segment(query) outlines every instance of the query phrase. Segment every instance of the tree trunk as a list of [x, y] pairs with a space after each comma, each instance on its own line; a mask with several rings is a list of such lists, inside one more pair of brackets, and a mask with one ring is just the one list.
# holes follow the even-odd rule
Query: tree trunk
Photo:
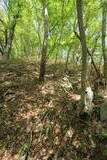
[[70, 53], [71, 49], [71, 45], [69, 49], [68, 49], [66, 61], [65, 66], [65, 72], [68, 68], [68, 64]]
[[[87, 52], [91, 59], [91, 62], [95, 70], [98, 77], [99, 79], [101, 76], [100, 71], [98, 70], [95, 63], [93, 58], [93, 54], [95, 49], [94, 50], [95, 47], [94, 45], [94, 49], [93, 47], [92, 52], [90, 52], [87, 46]], [[74, 32], [76, 36], [80, 41], [81, 43], [81, 38], [78, 33], [74, 31]], [[95, 43], [95, 45], [96, 45], [96, 44]]]
[[[17, 19], [19, 18], [19, 11], [16, 16], [15, 14], [13, 21], [12, 20], [9, 28], [9, 31], [8, 31], [6, 27], [5, 29], [5, 42], [3, 45], [1, 44], [0, 48], [0, 52], [2, 53], [3, 60], [4, 58], [5, 60], [10, 58], [12, 46], [12, 44], [14, 37], [15, 28], [17, 23]], [[7, 33], [9, 32], [9, 34]], [[5, 47], [2, 47], [3, 46]]]
[[43, 5], [43, 9], [44, 21], [44, 38], [42, 52], [41, 58], [40, 71], [39, 79], [42, 83], [44, 80], [45, 73], [46, 67], [46, 58], [47, 54], [48, 40], [48, 0], [42, 0]]
[[82, 0], [78, 0], [76, 1], [77, 9], [77, 14], [79, 29], [81, 41], [82, 51], [82, 62], [81, 77], [81, 102], [83, 107], [84, 107], [85, 97], [86, 82], [87, 74], [87, 50], [86, 39], [85, 32], [83, 24], [83, 20], [82, 5]]
[[107, 13], [107, 8], [105, 3], [103, 4], [102, 13], [102, 50], [104, 61], [104, 73], [105, 83], [107, 83], [107, 54], [106, 51], [107, 53], [106, 48], [106, 38], [105, 40], [106, 36], [106, 21], [107, 15], [106, 11]]
[[16, 23], [15, 21], [11, 26], [9, 36], [7, 40], [7, 44], [5, 50], [4, 56], [6, 59], [10, 59], [11, 52], [13, 39], [14, 39], [14, 35]]

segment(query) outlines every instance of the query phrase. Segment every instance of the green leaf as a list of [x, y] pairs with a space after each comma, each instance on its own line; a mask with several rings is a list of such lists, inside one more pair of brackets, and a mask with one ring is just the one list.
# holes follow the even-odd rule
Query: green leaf
[[22, 145], [19, 151], [19, 155], [22, 156], [24, 156], [27, 152], [30, 146], [28, 143], [26, 143]]
[[99, 138], [103, 140], [107, 140], [107, 130], [106, 130], [102, 131], [102, 132], [99, 136]]

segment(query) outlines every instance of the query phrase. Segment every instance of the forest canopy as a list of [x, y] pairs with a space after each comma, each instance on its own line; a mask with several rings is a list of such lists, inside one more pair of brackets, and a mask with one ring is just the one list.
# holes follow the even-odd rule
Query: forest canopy
[[[38, 56], [41, 51], [43, 40], [43, 34], [44, 30], [43, 21], [43, 13], [42, 0], [14, 0], [1, 0], [0, 3], [0, 49], [2, 53], [6, 42], [6, 35], [8, 39], [10, 31], [13, 24], [15, 25], [14, 32], [14, 39], [13, 37], [11, 56], [16, 58], [28, 56]], [[81, 57], [81, 46], [79, 41], [74, 32], [78, 32], [78, 26], [76, 12], [76, 0], [54, 0], [56, 1], [48, 0], [48, 16], [49, 20], [48, 35], [48, 53], [47, 57], [50, 58], [60, 57], [65, 58], [67, 55], [69, 48], [70, 50], [70, 57], [75, 59], [75, 57]], [[101, 57], [101, 25], [102, 21], [101, 17], [102, 11], [102, 3], [97, 0], [93, 1], [93, 0], [83, 1], [84, 24], [87, 40], [87, 45], [90, 50], [92, 50], [96, 44], [95, 51], [95, 55], [94, 53], [95, 58], [99, 61]]]

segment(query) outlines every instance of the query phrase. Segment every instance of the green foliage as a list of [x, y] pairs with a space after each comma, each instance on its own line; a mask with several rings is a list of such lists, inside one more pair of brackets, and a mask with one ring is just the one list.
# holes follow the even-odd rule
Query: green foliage
[[103, 132], [102, 133], [102, 137], [105, 139], [107, 139], [107, 131]]
[[103, 132], [99, 135], [100, 139], [105, 140], [107, 140], [107, 130], [103, 130], [105, 131], [101, 131]]
[[42, 127], [41, 134], [42, 135], [48, 136], [52, 134], [52, 126], [51, 125], [47, 125], [49, 126], [45, 126], [43, 129]]
[[[1, 10], [0, 8], [0, 16], [3, 20], [5, 24], [0, 24], [0, 41], [4, 43], [5, 42], [5, 38], [4, 34], [5, 28], [7, 28], [9, 34], [9, 31], [11, 24], [17, 23], [15, 31], [15, 37], [13, 43], [12, 52], [12, 56], [18, 58], [16, 57], [30, 56], [34, 56], [40, 54], [41, 52], [43, 40], [43, 31], [44, 33], [43, 24], [43, 10], [41, 0], [31, 0], [33, 1], [27, 0], [9, 0], [7, 6], [6, 10], [2, 8]], [[74, 33], [74, 29], [78, 32], [77, 26], [76, 5], [76, 1], [74, 0], [67, 0], [65, 1], [59, 0], [52, 1], [54, 0], [48, 0], [49, 23], [49, 29], [48, 52], [48, 57], [51, 58], [61, 57], [64, 58], [67, 56], [67, 52], [70, 46], [72, 46], [71, 48], [70, 57], [77, 55], [81, 56], [81, 49], [80, 42], [76, 37]], [[84, 16], [84, 23], [86, 34], [87, 40], [87, 44], [90, 50], [92, 49], [96, 42], [95, 41], [96, 37], [101, 31], [101, 22], [102, 24], [101, 16], [102, 12], [101, 3], [102, 2], [95, 0], [96, 1], [90, 0], [83, 2]], [[97, 42], [96, 48], [95, 49], [97, 54], [95, 54], [94, 58], [99, 59], [100, 59], [101, 51], [101, 37], [100, 37]], [[14, 19], [15, 16], [18, 16], [18, 20]], [[105, 0], [104, 3], [106, 2]]]
[[106, 156], [107, 158], [107, 148], [103, 150], [103, 156]]
[[29, 149], [30, 145], [26, 143], [22, 145], [19, 151], [19, 155], [22, 156], [24, 156], [27, 152]]

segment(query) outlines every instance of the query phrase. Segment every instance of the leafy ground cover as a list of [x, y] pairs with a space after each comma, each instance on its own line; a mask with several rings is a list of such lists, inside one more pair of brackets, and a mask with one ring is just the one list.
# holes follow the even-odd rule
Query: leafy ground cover
[[[94, 98], [94, 111], [91, 119], [79, 115], [80, 105], [80, 74], [79, 70], [74, 67], [69, 68], [69, 72], [65, 73], [64, 68], [64, 64], [62, 63], [55, 65], [53, 64], [47, 65], [47, 72], [45, 82], [44, 84], [40, 84], [38, 79], [39, 69], [39, 65], [33, 61], [20, 61], [9, 61], [8, 63], [2, 62], [0, 64], [0, 159], [5, 160], [97, 160], [107, 160], [107, 137], [106, 132], [102, 134], [103, 127], [107, 128], [106, 127], [105, 122], [101, 123], [99, 116], [99, 108], [104, 100], [103, 96], [103, 92], [99, 93], [97, 92]], [[70, 81], [71, 86], [68, 89], [66, 86]], [[69, 79], [69, 82], [65, 80]], [[95, 91], [94, 85], [93, 90]]]

